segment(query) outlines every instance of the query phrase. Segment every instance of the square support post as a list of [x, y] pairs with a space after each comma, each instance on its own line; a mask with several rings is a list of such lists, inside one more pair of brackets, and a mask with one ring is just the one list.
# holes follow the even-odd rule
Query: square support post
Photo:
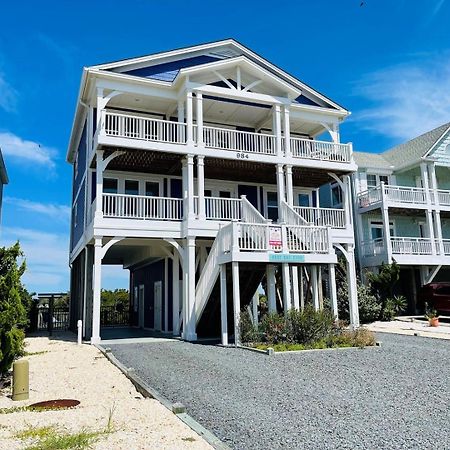
[[92, 323], [92, 330], [91, 343], [94, 344], [100, 342], [100, 321], [101, 299], [101, 285], [102, 263], [103, 254], [102, 243], [102, 237], [95, 237], [94, 256], [93, 279], [93, 300]]
[[283, 299], [284, 313], [287, 314], [292, 307], [291, 294], [291, 288], [290, 271], [289, 264], [287, 263], [283, 263], [282, 266], [283, 289]]
[[268, 307], [269, 313], [275, 312], [277, 311], [276, 302], [276, 293], [275, 270], [275, 266], [270, 264], [266, 267], [267, 289], [267, 293]]
[[[285, 201], [285, 189], [284, 174], [283, 165], [281, 164], [277, 164], [276, 169], [277, 189], [277, 193], [278, 211], [281, 211], [281, 206], [283, 201]], [[278, 222], [282, 222], [283, 218], [278, 217]]]
[[329, 264], [329, 288], [330, 292], [329, 293], [330, 297], [333, 316], [334, 316], [336, 321], [338, 320], [338, 307], [337, 296], [336, 281], [335, 268], [335, 264]]
[[298, 267], [296, 266], [291, 266], [291, 271], [292, 293], [292, 299], [293, 307], [296, 311], [300, 309], [299, 294], [299, 286], [298, 271]]
[[197, 117], [196, 123], [197, 125], [197, 143], [199, 146], [203, 146], [203, 99], [201, 91], [196, 93]]
[[387, 199], [384, 182], [381, 182], [381, 189], [382, 211], [383, 231], [384, 243], [386, 251], [387, 257], [387, 263], [391, 265], [392, 259], [392, 246], [390, 232], [389, 214], [388, 207]]
[[180, 298], [180, 293], [179, 270], [179, 258], [178, 251], [174, 249], [173, 253], [172, 264], [172, 328], [173, 328], [172, 332], [175, 337], [179, 335], [180, 322], [179, 324]]
[[359, 327], [359, 313], [358, 309], [357, 288], [357, 280], [355, 264], [354, 250], [354, 246], [350, 244], [347, 244], [347, 256], [346, 254], [347, 262], [347, 277], [348, 289], [349, 303], [350, 323], [353, 328]]
[[186, 118], [187, 140], [187, 144], [192, 146], [194, 144], [193, 135], [193, 95], [191, 90], [188, 90], [186, 96]]
[[220, 294], [221, 316], [221, 341], [222, 345], [227, 346], [228, 344], [228, 326], [227, 303], [227, 295], [226, 272], [226, 265], [221, 263], [220, 268]]
[[196, 330], [195, 296], [195, 237], [188, 237], [186, 240], [186, 244], [187, 250], [185, 254], [186, 260], [184, 266], [184, 302], [183, 308], [184, 314], [183, 339], [189, 341], [194, 341], [197, 339]]
[[233, 309], [234, 325], [235, 347], [239, 346], [241, 344], [240, 337], [240, 292], [239, 269], [239, 263], [236, 261], [232, 261], [232, 271], [233, 293]]
[[205, 210], [205, 206], [204, 183], [204, 156], [200, 155], [197, 158], [197, 181], [198, 203], [198, 217], [201, 221], [206, 219]]
[[315, 310], [317, 311], [320, 309], [319, 298], [318, 279], [317, 266], [312, 264], [311, 269], [311, 285], [312, 289], [313, 305]]
[[103, 173], [104, 169], [103, 158], [104, 150], [97, 150], [96, 165], [96, 188], [95, 211], [95, 217], [99, 218], [103, 218]]
[[293, 180], [292, 167], [291, 165], [287, 165], [285, 166], [286, 172], [286, 194], [287, 202], [292, 208], [294, 203], [293, 188]]

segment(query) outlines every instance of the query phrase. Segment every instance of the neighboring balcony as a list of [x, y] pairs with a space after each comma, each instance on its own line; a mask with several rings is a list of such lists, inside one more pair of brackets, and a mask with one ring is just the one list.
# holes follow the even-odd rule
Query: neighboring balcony
[[[420, 264], [427, 265], [450, 264], [450, 239], [436, 240], [432, 240], [428, 238], [404, 237], [390, 237], [392, 258], [401, 264], [409, 265]], [[383, 261], [387, 262], [387, 251], [384, 238], [379, 238], [362, 242], [361, 249], [361, 256], [366, 259], [363, 265], [370, 266], [374, 261], [378, 260], [377, 265]]]
[[412, 208], [417, 209], [423, 209], [427, 208], [428, 202], [428, 198], [432, 205], [440, 206], [441, 208], [450, 210], [450, 191], [446, 190], [435, 190], [431, 189], [427, 190], [423, 188], [399, 186], [387, 185], [382, 186], [380, 185], [358, 194], [358, 207], [361, 209], [372, 209], [381, 207], [383, 200], [383, 195], [388, 206]]
[[[253, 160], [264, 162], [280, 162], [279, 157], [288, 157], [290, 163], [295, 164], [296, 160], [326, 161], [333, 163], [353, 164], [351, 144], [343, 144], [290, 137], [290, 155], [286, 155], [286, 144], [284, 138], [281, 139], [281, 154], [277, 150], [277, 138], [274, 134], [270, 134], [233, 130], [219, 127], [203, 126], [203, 132], [199, 137], [198, 128], [195, 124], [192, 128], [192, 140], [191, 145], [196, 146], [199, 153], [209, 156], [248, 159], [254, 154]], [[101, 128], [96, 136], [98, 144], [140, 148], [144, 149], [187, 153], [188, 135], [188, 128], [186, 123], [176, 122], [102, 110]]]

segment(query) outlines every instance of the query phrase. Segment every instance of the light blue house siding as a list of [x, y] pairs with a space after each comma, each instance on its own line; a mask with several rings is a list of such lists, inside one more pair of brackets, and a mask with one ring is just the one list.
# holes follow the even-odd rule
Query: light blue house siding
[[[394, 235], [398, 237], [421, 237], [419, 223], [421, 222], [425, 223], [425, 216], [413, 216], [415, 217], [397, 215], [391, 214], [389, 218], [390, 222], [393, 222], [394, 228]], [[381, 214], [372, 213], [374, 214], [364, 214], [362, 217], [363, 239], [364, 241], [372, 239], [371, 232], [371, 222], [382, 222], [382, 218]], [[450, 225], [450, 219], [449, 221], [449, 227]]]
[[421, 176], [420, 168], [416, 167], [416, 168], [407, 171], [394, 173], [395, 178], [396, 182], [395, 184], [399, 186], [416, 187], [417, 185], [417, 177]]

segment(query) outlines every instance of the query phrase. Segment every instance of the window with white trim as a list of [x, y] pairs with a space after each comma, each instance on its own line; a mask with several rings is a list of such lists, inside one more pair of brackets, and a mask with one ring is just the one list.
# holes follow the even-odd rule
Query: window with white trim
[[369, 189], [377, 186], [381, 184], [381, 182], [384, 182], [385, 184], [389, 184], [389, 176], [386, 175], [370, 174], [369, 173], [366, 175], [367, 179], [367, 188]]
[[[374, 240], [376, 239], [380, 239], [384, 237], [384, 231], [383, 222], [381, 221], [370, 221], [369, 225], [370, 231], [370, 238]], [[389, 222], [390, 234], [391, 237], [395, 236], [394, 224], [393, 222]]]

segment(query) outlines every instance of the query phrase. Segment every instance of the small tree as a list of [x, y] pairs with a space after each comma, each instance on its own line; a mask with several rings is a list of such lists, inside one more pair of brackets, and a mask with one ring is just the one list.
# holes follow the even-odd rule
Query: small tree
[[6, 374], [9, 370], [14, 360], [18, 357], [22, 356], [24, 352], [24, 339], [25, 335], [24, 330], [28, 324], [27, 311], [31, 301], [31, 297], [24, 287], [21, 282], [21, 278], [24, 273], [26, 268], [25, 261], [17, 262], [24, 256], [18, 242], [9, 248], [4, 247], [0, 248], [0, 375]]

